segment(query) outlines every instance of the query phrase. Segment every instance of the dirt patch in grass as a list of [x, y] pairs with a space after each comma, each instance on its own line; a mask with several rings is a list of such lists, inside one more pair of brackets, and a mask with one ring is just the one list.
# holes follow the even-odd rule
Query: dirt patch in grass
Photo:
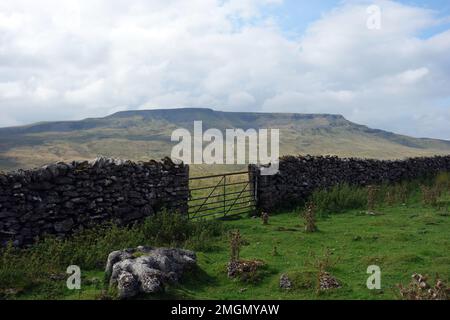
[[294, 228], [289, 228], [281, 226], [282, 227], [278, 227], [274, 230], [276, 231], [283, 232], [296, 232], [300, 231], [300, 229]]

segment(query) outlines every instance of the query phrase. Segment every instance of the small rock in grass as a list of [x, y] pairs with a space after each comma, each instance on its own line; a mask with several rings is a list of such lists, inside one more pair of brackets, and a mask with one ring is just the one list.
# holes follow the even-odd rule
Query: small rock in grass
[[327, 272], [322, 272], [319, 277], [319, 280], [320, 290], [326, 290], [338, 288], [341, 288], [341, 284], [339, 283], [337, 279]]
[[280, 277], [279, 287], [282, 289], [286, 290], [290, 290], [292, 287], [292, 283], [288, 276], [286, 274], [282, 274]]

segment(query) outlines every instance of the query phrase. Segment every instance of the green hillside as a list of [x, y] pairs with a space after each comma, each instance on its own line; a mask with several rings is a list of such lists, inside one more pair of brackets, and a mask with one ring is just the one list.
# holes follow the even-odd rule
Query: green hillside
[[[35, 167], [51, 162], [90, 159], [100, 156], [114, 157], [137, 160], [157, 159], [169, 155], [175, 143], [170, 141], [172, 130], [182, 127], [193, 131], [193, 120], [202, 120], [204, 129], [217, 128], [222, 130], [230, 128], [279, 128], [281, 141], [280, 152], [284, 154], [323, 154], [385, 159], [395, 159], [416, 156], [426, 156], [438, 154], [450, 154], [450, 141], [427, 139], [419, 139], [370, 128], [350, 122], [340, 115], [316, 114], [225, 112], [203, 109], [184, 108], [180, 109], [132, 111], [121, 112], [102, 118], [93, 118], [77, 121], [47, 122], [18, 127], [0, 128], [0, 170]], [[230, 168], [222, 167], [221, 171]]]

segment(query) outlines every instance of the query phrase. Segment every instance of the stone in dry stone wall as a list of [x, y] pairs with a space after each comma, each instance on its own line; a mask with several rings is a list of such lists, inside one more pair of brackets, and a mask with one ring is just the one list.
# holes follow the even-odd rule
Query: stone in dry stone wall
[[328, 188], [343, 183], [364, 186], [371, 184], [379, 184], [383, 182], [393, 183], [433, 175], [441, 171], [450, 171], [450, 156], [440, 156], [424, 158], [412, 158], [404, 160], [389, 161], [349, 158], [341, 158], [329, 156], [287, 156], [280, 159], [278, 174], [270, 176], [260, 176], [260, 167], [253, 165], [249, 166], [251, 179], [256, 179], [254, 184], [260, 210], [268, 211], [275, 210], [280, 207], [288, 207], [296, 204], [308, 198], [314, 190]]
[[174, 163], [167, 157], [160, 162], [154, 161], [136, 163], [128, 161], [100, 158], [92, 162], [57, 163], [33, 170], [18, 171], [4, 174], [0, 173], [0, 245], [11, 240], [17, 245], [29, 244], [45, 234], [54, 234], [61, 236], [101, 223], [112, 221], [120, 225], [126, 225], [152, 215], [163, 208], [175, 209], [182, 214], [187, 214], [188, 187], [189, 169], [187, 165]]

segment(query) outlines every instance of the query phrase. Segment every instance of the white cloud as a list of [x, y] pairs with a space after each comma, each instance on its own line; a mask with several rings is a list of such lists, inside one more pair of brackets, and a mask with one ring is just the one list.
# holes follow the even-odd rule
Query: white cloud
[[[382, 30], [370, 30], [365, 27], [365, 5], [349, 3], [331, 12], [312, 24], [300, 42], [301, 57], [299, 64], [304, 67], [311, 80], [311, 86], [298, 85], [296, 90], [283, 91], [265, 101], [263, 105], [265, 110], [280, 108], [287, 111], [330, 112], [343, 114], [352, 120], [373, 126], [410, 134], [450, 138], [450, 122], [446, 122], [450, 105], [443, 108], [436, 108], [438, 100], [450, 96], [449, 57], [445, 52], [449, 47], [448, 31], [428, 39], [422, 39], [416, 34], [425, 28], [436, 25], [435, 13], [428, 10], [413, 8], [390, 1], [378, 1], [382, 11]], [[303, 81], [301, 76], [295, 80]], [[428, 124], [434, 120], [436, 125]]]
[[420, 69], [409, 70], [405, 71], [398, 75], [398, 82], [402, 84], [413, 84], [419, 81], [423, 78], [428, 74], [429, 74], [429, 69], [427, 68], [418, 68]]
[[20, 98], [22, 95], [22, 89], [20, 83], [16, 82], [0, 82], [0, 99], [5, 100], [7, 100], [16, 98]]
[[281, 0], [193, 0], [189, 1], [179, 0], [98, 0], [84, 1], [28, 0], [0, 1], [0, 126], [35, 121], [105, 115], [119, 109], [165, 108], [187, 106], [236, 110], [340, 113], [352, 120], [373, 126], [410, 134], [450, 138], [449, 105], [442, 106], [442, 101], [449, 101], [450, 73], [450, 30], [427, 39], [418, 38], [419, 32], [440, 22], [435, 12], [390, 1], [375, 1], [382, 9], [382, 30], [370, 30], [366, 28], [367, 5], [357, 1], [348, 1], [313, 23], [300, 39], [286, 38], [271, 17], [264, 16], [264, 6], [280, 5]]
[[250, 93], [240, 91], [230, 94], [228, 98], [228, 106], [231, 106], [237, 108], [247, 107], [251, 107], [255, 105], [256, 100]]

